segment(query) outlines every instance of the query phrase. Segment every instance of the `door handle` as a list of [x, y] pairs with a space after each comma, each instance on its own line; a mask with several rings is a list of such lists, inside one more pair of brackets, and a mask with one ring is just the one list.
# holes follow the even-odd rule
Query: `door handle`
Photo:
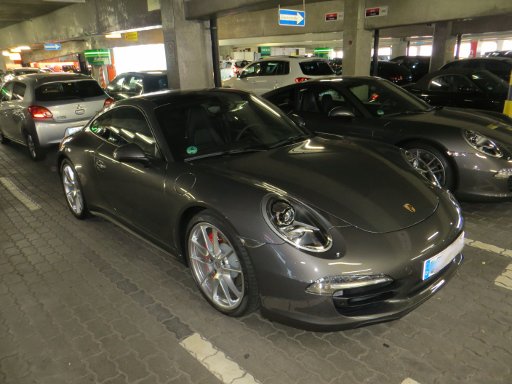
[[105, 163], [101, 160], [97, 159], [96, 161], [95, 159], [95, 164], [97, 169], [102, 170], [106, 169], [106, 167]]

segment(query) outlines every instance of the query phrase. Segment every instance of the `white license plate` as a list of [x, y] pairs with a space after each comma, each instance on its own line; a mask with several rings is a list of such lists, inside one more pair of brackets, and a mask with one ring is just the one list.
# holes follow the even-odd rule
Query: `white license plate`
[[79, 131], [84, 127], [81, 126], [77, 126], [79, 127], [70, 127], [65, 130], [65, 137], [73, 134]]
[[423, 265], [422, 280], [426, 280], [432, 276], [436, 274], [451, 262], [462, 250], [464, 246], [464, 231], [455, 241], [442, 251], [436, 255], [424, 261]]

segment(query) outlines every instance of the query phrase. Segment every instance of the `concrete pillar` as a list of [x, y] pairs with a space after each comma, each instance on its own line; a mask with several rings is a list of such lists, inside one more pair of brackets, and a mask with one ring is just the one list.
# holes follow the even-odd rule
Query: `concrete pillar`
[[160, 0], [161, 8], [162, 26], [167, 63], [169, 87], [173, 89], [197, 89], [213, 87], [213, 65], [209, 25], [209, 21], [185, 20], [185, 0]]
[[344, 2], [344, 20], [343, 43], [343, 75], [369, 75], [371, 59], [371, 51], [373, 40], [373, 31], [364, 30], [365, 20], [365, 0], [351, 0]]
[[506, 40], [497, 40], [497, 42], [496, 40], [497, 46], [496, 50], [499, 51], [504, 50], [503, 48], [505, 41]]
[[452, 35], [452, 21], [448, 22], [437, 22], [434, 27], [432, 54], [430, 64], [430, 72], [437, 70], [448, 62], [453, 61], [454, 57], [454, 51], [457, 37]]
[[394, 40], [391, 47], [391, 58], [393, 58], [399, 56], [406, 56], [407, 54], [407, 49], [409, 41], [409, 39], [407, 38], [401, 38], [399, 39], [394, 39]]

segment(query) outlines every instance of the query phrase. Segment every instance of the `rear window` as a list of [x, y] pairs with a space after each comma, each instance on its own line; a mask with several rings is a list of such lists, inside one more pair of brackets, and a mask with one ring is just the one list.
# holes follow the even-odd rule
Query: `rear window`
[[168, 88], [168, 80], [166, 74], [165, 76], [155, 77], [150, 77], [146, 78], [145, 87], [145, 92], [153, 92], [166, 89]]
[[58, 100], [81, 99], [102, 96], [106, 94], [95, 80], [80, 80], [78, 81], [63, 81], [47, 83], [40, 85], [35, 91], [35, 96], [38, 101], [54, 101]]
[[319, 61], [311, 61], [303, 62], [299, 63], [302, 71], [306, 75], [315, 76], [319, 76], [332, 75], [335, 73], [326, 61], [317, 60]]

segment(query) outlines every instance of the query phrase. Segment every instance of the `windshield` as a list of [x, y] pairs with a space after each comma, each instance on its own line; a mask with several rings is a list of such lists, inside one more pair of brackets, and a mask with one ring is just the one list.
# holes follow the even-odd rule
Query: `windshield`
[[310, 133], [300, 128], [278, 109], [267, 102], [253, 95], [217, 91], [190, 95], [182, 95], [175, 101], [156, 108], [155, 112], [160, 125], [175, 159], [182, 160], [230, 152], [234, 153], [245, 150], [265, 150], [282, 143], [287, 143], [286, 139], [293, 137], [298, 139], [308, 137]]
[[471, 74], [471, 78], [473, 82], [477, 84], [480, 88], [490, 92], [499, 93], [506, 93], [508, 89], [508, 85], [507, 82], [495, 75], [490, 72], [486, 71], [480, 71]]
[[425, 112], [431, 109], [430, 105], [399, 87], [387, 81], [379, 80], [373, 80], [369, 79], [360, 81], [355, 85], [349, 85], [347, 88], [363, 105], [365, 109], [375, 117], [411, 112]]

